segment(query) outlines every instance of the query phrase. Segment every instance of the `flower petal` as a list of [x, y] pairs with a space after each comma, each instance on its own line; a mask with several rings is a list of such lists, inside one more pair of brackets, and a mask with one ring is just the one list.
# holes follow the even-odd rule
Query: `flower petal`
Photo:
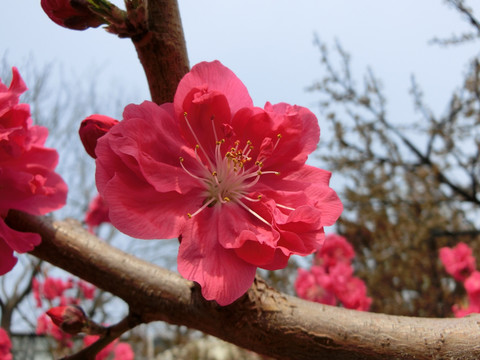
[[[1, 234], [0, 236], [0, 276], [5, 274], [11, 270], [14, 267], [18, 260], [13, 254], [13, 250], [7, 245], [5, 241], [3, 241]], [[0, 231], [1, 233], [1, 229], [3, 220], [0, 219]]]
[[132, 237], [147, 239], [167, 239], [177, 237], [187, 218], [187, 213], [201, 206], [202, 199], [200, 195], [201, 188], [193, 189], [190, 193], [182, 194], [173, 191], [160, 193], [148, 184], [135, 178], [130, 178], [117, 174], [103, 186], [102, 195], [109, 208], [109, 217], [111, 222], [121, 231]]
[[219, 234], [218, 225], [219, 218], [223, 215], [218, 207], [214, 207], [211, 212], [201, 212], [187, 222], [182, 234], [182, 239], [179, 250], [178, 259], [178, 270], [183, 277], [196, 282], [200, 284], [204, 298], [208, 300], [215, 300], [220, 306], [228, 305], [240, 297], [249, 289], [253, 282], [256, 270], [256, 266], [249, 264], [238, 257], [234, 250], [226, 249], [218, 242]]
[[[320, 136], [320, 130], [316, 116], [309, 109], [299, 106], [293, 106], [283, 103], [272, 105], [268, 102], [264, 108], [272, 118], [275, 125], [275, 132], [282, 136], [278, 146], [272, 159], [273, 164], [279, 171], [284, 172], [288, 169], [291, 171], [306, 162], [308, 155], [316, 149]], [[286, 159], [292, 159], [288, 162], [285, 162]]]
[[35, 233], [20, 232], [12, 229], [5, 224], [4, 220], [0, 217], [0, 276], [11, 270], [18, 260], [13, 255], [13, 251], [20, 253], [24, 253], [33, 250], [35, 246], [39, 245], [41, 241], [40, 235]]
[[253, 103], [246, 87], [241, 81], [233, 72], [218, 61], [211, 62], [202, 62], [192, 67], [189, 73], [187, 73], [179, 83], [174, 99], [175, 109], [177, 116], [183, 117], [186, 100], [190, 104], [194, 93], [196, 93], [200, 90], [206, 90], [210, 92], [216, 92], [224, 94], [226, 96], [230, 109], [234, 113], [244, 107], [252, 107]]

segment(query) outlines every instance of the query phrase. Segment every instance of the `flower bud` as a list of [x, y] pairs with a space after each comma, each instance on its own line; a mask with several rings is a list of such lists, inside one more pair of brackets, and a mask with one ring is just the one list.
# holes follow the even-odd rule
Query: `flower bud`
[[109, 131], [111, 127], [118, 123], [118, 120], [102, 115], [95, 114], [88, 117], [82, 121], [79, 131], [79, 134], [86, 151], [91, 157], [96, 158], [95, 149], [97, 141], [100, 137], [104, 135]]
[[86, 0], [41, 0], [41, 5], [44, 11], [52, 21], [61, 26], [75, 30], [84, 30], [90, 27], [97, 27], [104, 23], [103, 19], [92, 12], [88, 8]]
[[80, 332], [84, 331], [88, 324], [88, 320], [83, 310], [79, 306], [73, 305], [66, 306], [60, 306], [52, 308], [47, 311], [47, 315], [52, 319], [53, 323], [66, 333], [74, 335]]

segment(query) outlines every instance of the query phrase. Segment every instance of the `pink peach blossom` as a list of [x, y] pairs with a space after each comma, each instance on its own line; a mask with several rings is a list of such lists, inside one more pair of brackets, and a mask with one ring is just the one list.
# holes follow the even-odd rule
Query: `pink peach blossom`
[[85, 299], [91, 300], [94, 298], [96, 291], [97, 288], [95, 286], [88, 283], [82, 280], [79, 280], [77, 284], [78, 287], [81, 291]]
[[12, 355], [10, 351], [11, 351], [12, 344], [7, 332], [2, 328], [0, 328], [0, 360], [11, 360], [13, 359]]
[[86, 151], [92, 158], [96, 158], [95, 149], [98, 139], [107, 133], [112, 127], [118, 123], [118, 120], [112, 118], [107, 116], [97, 114], [93, 114], [82, 121], [79, 131], [79, 135], [83, 145]]
[[[97, 360], [103, 360], [107, 359], [113, 350], [115, 345], [115, 341], [109, 344], [98, 353], [95, 358]], [[84, 337], [84, 346], [88, 346], [96, 342], [99, 338], [99, 336], [95, 335], [88, 335]]]
[[347, 285], [353, 276], [354, 269], [350, 263], [340, 262], [328, 268], [326, 266], [324, 267], [328, 273], [332, 283], [332, 287], [336, 295], [346, 290]]
[[308, 155], [316, 149], [320, 133], [316, 117], [306, 108], [284, 104], [271, 105], [267, 103], [263, 109], [254, 106], [245, 86], [228, 68], [217, 61], [198, 64], [181, 80], [172, 103], [167, 103], [159, 106], [151, 102], [126, 106], [122, 120], [99, 139], [95, 150], [97, 157], [96, 183], [100, 194], [108, 205], [111, 223], [130, 236], [146, 239], [155, 239], [181, 237], [178, 259], [178, 270], [185, 278], [199, 283], [204, 297], [226, 306], [245, 293], [252, 284], [257, 267], [271, 270], [284, 268], [292, 254], [307, 255], [315, 251], [324, 241], [323, 227], [334, 223], [342, 211], [342, 205], [336, 194], [329, 186], [330, 172], [304, 164]]
[[342, 288], [336, 288], [336, 295], [345, 308], [352, 309], [360, 311], [368, 311], [370, 307], [372, 300], [371, 298], [367, 296], [367, 289], [364, 281], [357, 277], [350, 277], [347, 281]]
[[367, 296], [367, 289], [365, 283], [359, 278], [353, 276], [354, 269], [351, 262], [355, 255], [353, 247], [350, 244], [344, 237], [335, 234], [331, 234], [326, 237], [323, 247], [315, 254], [314, 265], [308, 270], [299, 268], [295, 285], [295, 289], [298, 296], [304, 299], [330, 305], [342, 304], [345, 308], [367, 311], [370, 307], [372, 299]]
[[54, 172], [59, 158], [56, 150], [43, 147], [49, 131], [44, 127], [33, 125], [28, 104], [19, 104], [19, 96], [26, 90], [26, 86], [19, 74], [17, 68], [12, 68], [13, 75], [11, 83], [8, 88], [0, 81], [0, 228], [0, 276], [12, 269], [17, 260], [13, 255], [13, 251], [20, 253], [31, 251], [41, 240], [38, 234], [20, 232], [9, 228], [3, 220], [11, 209], [19, 210], [36, 215], [42, 215], [62, 207], [66, 202], [67, 186], [59, 175]]
[[480, 307], [480, 273], [479, 271], [475, 271], [465, 280], [464, 285], [465, 289], [467, 293], [470, 304], [476, 305], [474, 306]]
[[128, 343], [118, 342], [114, 349], [114, 360], [134, 360], [134, 353], [131, 347]]
[[472, 255], [472, 250], [467, 244], [463, 242], [459, 242], [454, 248], [444, 247], [439, 250], [439, 256], [441, 261], [445, 267], [446, 271], [458, 281], [464, 281], [475, 269], [475, 259]]
[[318, 251], [315, 258], [316, 262], [324, 264], [327, 268], [335, 265], [340, 262], [345, 263], [349, 263], [354, 258], [355, 254], [354, 250], [352, 246], [346, 239], [346, 238], [337, 234], [331, 234], [327, 235], [324, 243]]
[[63, 306], [59, 306], [49, 309], [46, 313], [51, 319], [53, 323], [57, 326], [63, 331], [69, 334], [75, 335], [82, 331], [86, 328], [88, 320], [85, 313], [81, 307], [74, 305], [67, 305]]
[[95, 229], [103, 223], [110, 223], [108, 212], [108, 208], [101, 196], [97, 195], [90, 203], [87, 211], [85, 215], [85, 222], [87, 225], [90, 232], [94, 233]]
[[72, 288], [72, 283], [59, 278], [47, 277], [44, 282], [42, 287], [43, 295], [46, 299], [51, 301], [57, 298], [61, 298], [65, 290]]
[[41, 0], [41, 6], [44, 11], [53, 22], [63, 27], [75, 30], [84, 30], [90, 27], [97, 27], [104, 23], [102, 19], [90, 11], [87, 5], [87, 0]]
[[48, 335], [52, 337], [63, 347], [73, 348], [72, 335], [68, 334], [64, 332], [58, 327], [54, 324], [50, 317], [49, 317], [44, 313], [38, 317], [37, 322], [36, 335]]
[[456, 304], [452, 306], [452, 310], [454, 314], [454, 316], [458, 318], [467, 316], [468, 315], [474, 313], [480, 313], [480, 304], [470, 304], [466, 307], [458, 306], [460, 305]]
[[294, 284], [295, 291], [300, 298], [311, 301], [329, 305], [337, 305], [337, 300], [333, 291], [333, 286], [331, 278], [325, 271], [323, 267], [314, 266], [308, 271], [299, 267], [296, 280]]

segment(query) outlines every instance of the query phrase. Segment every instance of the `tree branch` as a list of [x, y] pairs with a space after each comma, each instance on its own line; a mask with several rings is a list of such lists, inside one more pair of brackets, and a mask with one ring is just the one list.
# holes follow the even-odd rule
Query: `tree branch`
[[138, 55], [146, 74], [149, 85], [152, 100], [158, 104], [168, 102], [172, 102], [178, 84], [180, 80], [189, 70], [189, 63], [180, 15], [178, 5], [176, 0], [150, 0], [146, 2], [147, 6], [147, 27], [148, 31], [145, 35], [138, 39], [132, 38], [134, 44]]
[[131, 312], [143, 322], [162, 321], [197, 329], [256, 352], [279, 359], [313, 359], [324, 358], [347, 359], [382, 359], [386, 358], [419, 359], [446, 358], [476, 359], [480, 358], [480, 346], [478, 342], [480, 319], [478, 315], [457, 319], [435, 319], [404, 317], [360, 312], [308, 302], [278, 292], [266, 285], [261, 279], [257, 279], [247, 294], [231, 305], [223, 307], [203, 299], [197, 286], [176, 274], [122, 252], [103, 242], [80, 227], [78, 223], [71, 221], [56, 222], [46, 217], [38, 217], [11, 210], [6, 220], [9, 226], [17, 230], [38, 232], [42, 237], [42, 244], [35, 248], [32, 254], [66, 270], [125, 300], [130, 306]]

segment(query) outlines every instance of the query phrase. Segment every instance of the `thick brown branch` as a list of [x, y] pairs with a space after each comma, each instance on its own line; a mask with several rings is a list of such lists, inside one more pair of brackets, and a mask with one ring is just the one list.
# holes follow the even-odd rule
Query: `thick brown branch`
[[471, 359], [480, 359], [480, 345], [478, 341], [480, 330], [480, 317], [476, 315], [460, 319], [434, 319], [403, 317], [354, 311], [312, 303], [282, 294], [270, 288], [258, 279], [246, 295], [230, 306], [221, 307], [212, 302], [205, 301], [201, 296], [198, 287], [178, 275], [124, 253], [108, 245], [87, 232], [73, 222], [54, 222], [44, 217], [36, 217], [11, 210], [6, 220], [10, 227], [24, 231], [34, 231], [41, 234], [43, 241], [32, 253], [124, 299], [130, 306], [131, 311], [144, 322], [159, 320], [195, 328], [256, 352], [280, 359], [316, 359], [320, 358], [337, 359], [438, 359], [442, 358]]
[[188, 58], [178, 5], [176, 0], [150, 0], [147, 2], [147, 21], [148, 33], [139, 39], [132, 39], [148, 80], [152, 100], [158, 104], [168, 102], [172, 102], [178, 84], [180, 80], [189, 70], [189, 65]]

